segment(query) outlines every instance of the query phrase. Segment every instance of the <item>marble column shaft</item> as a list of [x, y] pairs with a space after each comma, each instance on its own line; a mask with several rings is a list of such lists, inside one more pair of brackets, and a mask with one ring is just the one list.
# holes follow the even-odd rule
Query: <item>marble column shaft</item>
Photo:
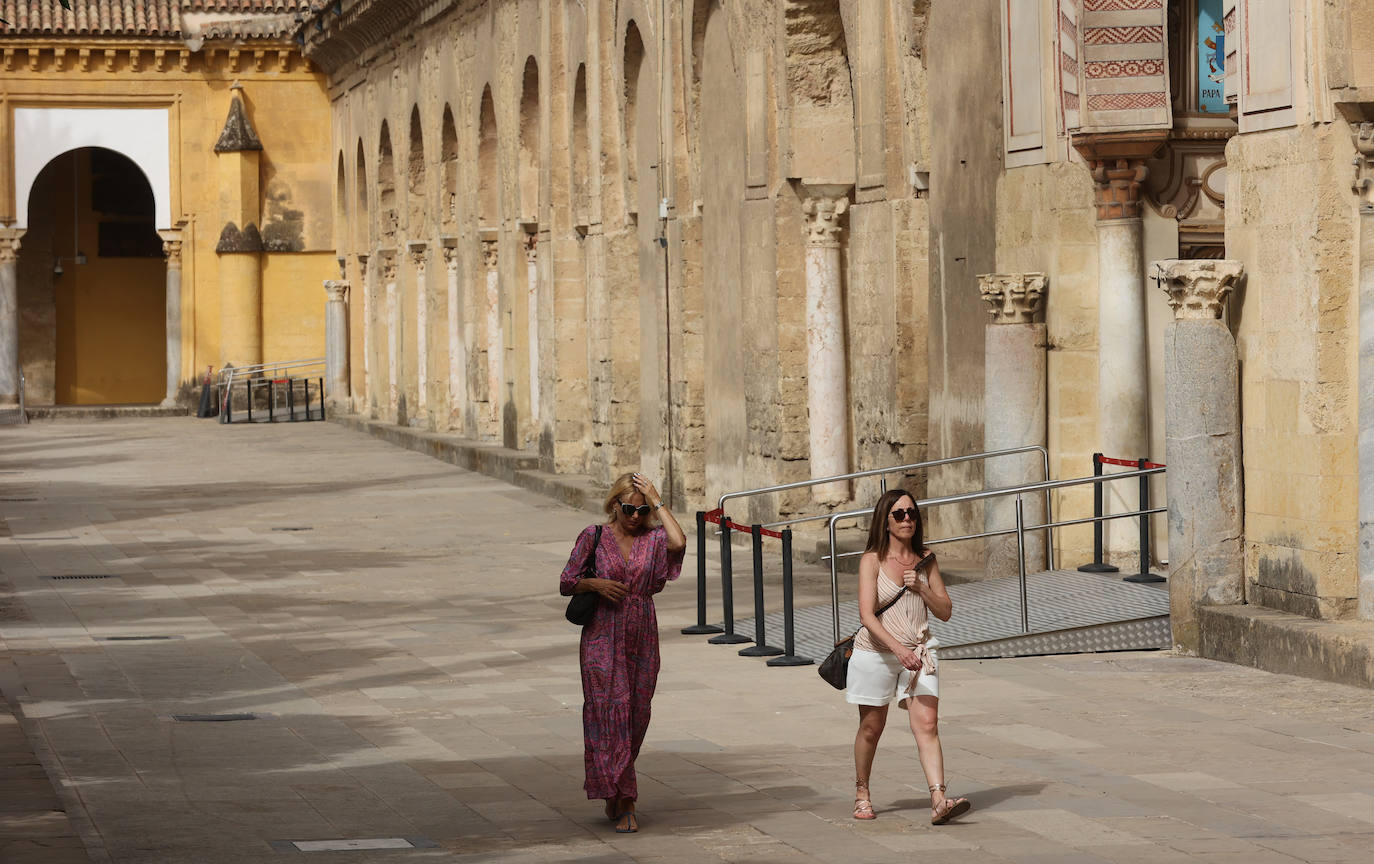
[[400, 311], [397, 294], [397, 283], [398, 263], [393, 256], [388, 256], [383, 263], [383, 280], [385, 287], [385, 306], [387, 337], [387, 350], [388, 380], [387, 400], [388, 418], [394, 422], [398, 420], [399, 397], [400, 337]]
[[428, 297], [426, 243], [412, 243], [409, 248], [415, 271], [416, 295], [416, 330], [417, 410], [423, 417], [428, 399], [428, 334], [427, 309]]
[[[985, 403], [984, 451], [993, 451], [1047, 445], [1047, 329], [1041, 318], [1047, 279], [1043, 273], [991, 274], [979, 276], [981, 298], [990, 304], [991, 320], [985, 331]], [[987, 459], [984, 464], [985, 488], [1003, 488], [1045, 481], [1043, 461], [1037, 452]], [[988, 539], [986, 572], [989, 577], [1006, 577], [1018, 575], [1017, 542], [1015, 535]], [[989, 499], [985, 505], [985, 531], [1004, 530], [1015, 527], [1015, 500], [1012, 496]], [[1045, 531], [1023, 534], [1026, 571], [1037, 572], [1047, 567]], [[1046, 514], [1044, 493], [1023, 496], [1023, 524], [1043, 524]]]
[[[808, 413], [810, 475], [812, 480], [849, 473], [849, 410], [841, 270], [841, 218], [848, 208], [848, 187], [804, 199], [803, 210], [809, 217], [805, 251]], [[810, 487], [813, 499], [821, 503], [837, 503], [849, 500], [850, 482], [838, 481]]]
[[348, 397], [350, 366], [348, 344], [348, 296], [350, 292], [350, 282], [343, 280], [325, 280], [324, 285], [327, 297], [325, 320], [327, 397], [335, 405]]
[[448, 373], [449, 427], [463, 429], [463, 418], [468, 397], [466, 372], [467, 364], [467, 347], [461, 325], [464, 318], [460, 297], [460, 263], [456, 248], [448, 246], [443, 249], [447, 279]]
[[1239, 364], [1235, 340], [1221, 317], [1222, 304], [1243, 271], [1239, 261], [1171, 260], [1155, 264], [1176, 315], [1164, 332], [1167, 488], [1171, 625], [1176, 650], [1194, 655], [1200, 650], [1199, 606], [1244, 603], [1244, 552]]
[[1358, 423], [1357, 452], [1357, 616], [1364, 620], [1374, 620], [1374, 123], [1362, 122], [1354, 129], [1357, 154], [1357, 173], [1353, 189], [1359, 201], [1358, 346], [1357, 367]]
[[481, 241], [485, 268], [486, 292], [487, 370], [488, 407], [490, 419], [495, 425], [495, 430], [500, 430], [503, 374], [503, 340], [500, 306], [499, 241], [493, 239]]
[[[374, 285], [369, 266], [370, 254], [357, 254], [359, 279], [362, 283], [362, 362], [363, 366], [362, 385], [362, 398], [364, 407], [375, 396], [372, 378], [372, 363], [371, 354], [372, 332], [375, 325], [373, 318], [373, 297]], [[363, 409], [355, 404], [355, 410]]]
[[538, 267], [539, 259], [537, 234], [530, 234], [525, 244], [527, 285], [527, 318], [530, 408], [530, 419], [537, 423], [539, 416], [539, 377], [538, 308], [539, 282]]
[[182, 304], [181, 300], [182, 274], [182, 242], [179, 231], [169, 237], [170, 232], [163, 232], [164, 241], [163, 246], [166, 262], [165, 292], [166, 392], [162, 405], [171, 407], [176, 404], [181, 382], [182, 354]]
[[0, 230], [0, 406], [17, 406], [20, 400], [19, 329], [19, 315], [17, 289], [17, 256], [24, 230], [5, 228]]

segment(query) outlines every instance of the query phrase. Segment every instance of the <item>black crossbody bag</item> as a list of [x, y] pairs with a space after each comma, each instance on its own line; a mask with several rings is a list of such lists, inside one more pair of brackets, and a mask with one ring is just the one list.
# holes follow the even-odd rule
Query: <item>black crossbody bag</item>
[[[573, 594], [569, 601], [565, 612], [565, 616], [569, 622], [579, 626], [584, 626], [593, 620], [598, 604], [599, 596], [594, 590]], [[596, 556], [602, 534], [603, 526], [598, 524], [595, 529], [595, 533], [591, 556], [579, 579], [588, 578], [596, 578]]]

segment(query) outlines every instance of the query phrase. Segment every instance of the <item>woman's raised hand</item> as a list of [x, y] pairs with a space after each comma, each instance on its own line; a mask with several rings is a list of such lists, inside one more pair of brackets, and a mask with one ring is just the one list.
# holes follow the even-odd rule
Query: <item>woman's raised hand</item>
[[657, 505], [661, 500], [661, 496], [653, 484], [648, 480], [646, 476], [640, 473], [634, 473], [632, 476], [632, 482], [635, 490], [644, 496], [646, 502], [652, 506]]

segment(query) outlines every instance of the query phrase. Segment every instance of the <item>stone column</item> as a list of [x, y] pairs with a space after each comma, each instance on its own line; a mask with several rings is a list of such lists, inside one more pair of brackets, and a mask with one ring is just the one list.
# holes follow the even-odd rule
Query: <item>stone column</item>
[[525, 246], [527, 294], [527, 323], [528, 343], [530, 420], [537, 426], [539, 417], [539, 367], [538, 320], [538, 288], [539, 284], [538, 269], [539, 258], [538, 251], [538, 234], [532, 230], [526, 237]]
[[348, 396], [350, 368], [348, 344], [348, 296], [350, 292], [350, 283], [345, 280], [325, 280], [324, 286], [327, 297], [325, 320], [327, 396], [331, 404], [339, 404]]
[[385, 306], [387, 337], [387, 363], [388, 367], [387, 416], [392, 422], [399, 422], [398, 410], [399, 406], [398, 381], [400, 362], [399, 313], [397, 286], [398, 263], [394, 254], [386, 253], [382, 262], [382, 271], [385, 296]]
[[1169, 542], [1169, 584], [1173, 640], [1178, 651], [1195, 654], [1200, 650], [1199, 606], [1244, 603], [1244, 557], [1239, 366], [1235, 339], [1221, 319], [1223, 302], [1243, 270], [1239, 261], [1197, 260], [1167, 260], [1155, 264], [1176, 316], [1164, 332], [1167, 489]]
[[24, 229], [0, 228], [0, 406], [16, 406], [20, 403], [19, 382], [20, 376], [19, 353], [19, 314], [17, 290], [17, 256]]
[[[364, 407], [375, 395], [371, 372], [372, 365], [371, 356], [371, 335], [374, 324], [372, 317], [373, 311], [373, 281], [369, 268], [370, 254], [360, 252], [357, 256], [358, 270], [363, 292], [362, 305], [362, 340], [363, 388], [362, 398]], [[362, 409], [355, 403], [354, 410], [360, 413]]]
[[[1147, 173], [1145, 162], [1162, 146], [1167, 130], [1075, 135], [1073, 144], [1089, 163], [1095, 187], [1099, 278], [1098, 309], [1098, 437], [1100, 450], [1107, 456], [1132, 459], [1148, 456], [1149, 438], [1147, 328], [1140, 192]], [[1139, 552], [1138, 526], [1130, 519], [1104, 522], [1104, 543], [1111, 558], [1137, 560]], [[1136, 483], [1122, 482], [1105, 485], [1104, 506], [1108, 512], [1128, 512], [1136, 508]]]
[[460, 284], [459, 257], [455, 238], [445, 238], [443, 248], [447, 279], [448, 374], [449, 428], [462, 429], [467, 400], [467, 381], [466, 377], [467, 359], [466, 341], [460, 328], [463, 320], [459, 288]]
[[[984, 429], [984, 451], [992, 451], [1047, 444], [1047, 329], [1041, 318], [1046, 282], [1044, 273], [982, 275], [978, 277], [982, 299], [990, 304], [991, 322], [986, 326], [984, 403], [987, 407]], [[984, 466], [986, 488], [1003, 488], [1044, 481], [1042, 460], [1036, 453], [987, 459]], [[990, 538], [988, 548], [987, 575], [999, 577], [1018, 575], [1016, 536]], [[985, 531], [1004, 530], [1015, 526], [1015, 498], [1007, 497], [987, 500], [985, 507]], [[1024, 534], [1027, 572], [1036, 572], [1046, 567], [1045, 531]], [[1024, 524], [1043, 524], [1046, 511], [1044, 494], [1032, 494], [1023, 497]]]
[[1355, 128], [1355, 143], [1357, 149], [1355, 191], [1359, 199], [1358, 354], [1357, 379], [1358, 411], [1357, 465], [1358, 476], [1357, 511], [1357, 616], [1365, 620], [1374, 620], [1374, 122], [1360, 122]]
[[417, 416], [424, 418], [427, 404], [428, 371], [427, 308], [428, 293], [427, 284], [427, 243], [409, 243], [409, 251], [415, 271], [416, 297], [416, 333]]
[[182, 236], [180, 231], [164, 231], [159, 233], [164, 240], [163, 248], [166, 259], [165, 339], [166, 347], [166, 393], [162, 405], [170, 407], [176, 404], [181, 382], [182, 356], [182, 300], [181, 296], [182, 274]]
[[499, 241], [494, 230], [489, 237], [484, 236], [481, 242], [486, 274], [487, 377], [488, 381], [489, 418], [493, 424], [493, 432], [499, 432], [501, 427], [501, 412], [503, 369], [503, 342], [500, 312]]
[[[812, 479], [848, 473], [850, 469], [849, 452], [849, 407], [845, 353], [841, 265], [841, 217], [848, 208], [849, 185], [820, 185], [807, 188], [802, 210], [809, 216], [805, 252], [808, 407], [809, 416], [810, 474]], [[841, 481], [811, 487], [813, 500], [831, 504], [849, 500], [850, 483]]]

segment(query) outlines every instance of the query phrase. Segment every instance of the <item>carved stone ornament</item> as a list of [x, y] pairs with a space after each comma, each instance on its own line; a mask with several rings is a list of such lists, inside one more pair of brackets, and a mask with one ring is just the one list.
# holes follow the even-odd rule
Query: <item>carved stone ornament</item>
[[839, 221], [848, 208], [850, 202], [846, 194], [837, 196], [818, 196], [805, 198], [803, 204], [803, 212], [810, 217], [807, 223], [808, 234], [807, 245], [814, 247], [839, 247], [842, 227]]
[[1047, 276], [1041, 272], [1020, 274], [986, 274], [978, 276], [981, 298], [990, 304], [989, 312], [995, 324], [1021, 324], [1036, 323], [1037, 314], [1042, 310]]
[[167, 266], [171, 268], [180, 268], [182, 264], [182, 253], [183, 241], [179, 240], [164, 240], [163, 245], [163, 251], [167, 261]]
[[324, 280], [324, 286], [328, 302], [345, 302], [350, 289], [350, 283], [345, 280]]
[[454, 246], [444, 246], [442, 252], [447, 269], [451, 273], [457, 270], [460, 262], [458, 251]]
[[409, 244], [408, 249], [409, 255], [414, 266], [419, 274], [423, 275], [425, 271], [427, 262], [427, 244], [421, 242]]
[[499, 244], [497, 240], [483, 240], [481, 242], [484, 261], [486, 268], [490, 270], [498, 269], [498, 262]]
[[538, 238], [536, 234], [528, 234], [523, 244], [527, 263], [532, 265], [537, 263], [538, 257]]
[[1223, 304], [1243, 272], [1243, 263], [1235, 260], [1188, 260], [1170, 259], [1156, 262], [1157, 279], [1169, 297], [1169, 303], [1174, 311], [1176, 320], [1215, 320], [1221, 317]]
[[1360, 210], [1362, 214], [1374, 214], [1374, 123], [1362, 122], [1355, 127], [1355, 136], [1354, 141], [1358, 154], [1355, 160], [1355, 177], [1352, 188], [1360, 200]]
[[0, 229], [0, 263], [12, 264], [16, 262], [21, 243], [21, 239], [24, 233], [24, 229], [7, 229]]
[[398, 263], [396, 255], [392, 251], [381, 252], [381, 267], [384, 283], [395, 283], [398, 271]]

